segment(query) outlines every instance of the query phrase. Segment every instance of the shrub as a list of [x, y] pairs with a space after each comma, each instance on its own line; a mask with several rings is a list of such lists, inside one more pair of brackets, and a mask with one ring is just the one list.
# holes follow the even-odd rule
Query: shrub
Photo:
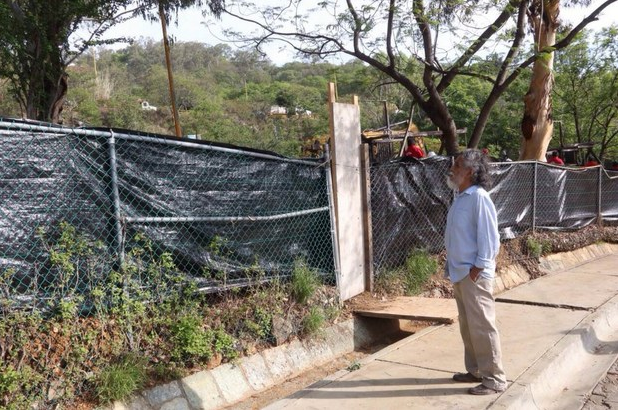
[[19, 373], [10, 366], [8, 368], [3, 370], [0, 374], [0, 396], [3, 397], [7, 396], [17, 390], [18, 386], [19, 388], [20, 377]]
[[238, 352], [236, 348], [236, 339], [232, 336], [225, 332], [225, 330], [220, 328], [214, 331], [212, 336], [214, 347], [214, 351], [221, 354], [225, 358], [229, 360], [237, 359], [238, 355]]
[[529, 236], [526, 240], [526, 244], [528, 255], [533, 257], [535, 258], [539, 258], [542, 254], [543, 251], [542, 244], [534, 238]]
[[271, 337], [272, 323], [272, 314], [262, 307], [259, 306], [255, 308], [251, 319], [245, 319], [244, 323], [244, 327], [257, 339], [266, 341]]
[[17, 370], [11, 365], [0, 360], [0, 409], [13, 410], [27, 409], [34, 408], [33, 405], [40, 398], [40, 386], [43, 380], [40, 374], [34, 372], [30, 366], [26, 365]]
[[173, 347], [172, 354], [175, 358], [183, 360], [197, 360], [204, 359], [208, 360], [211, 356], [212, 352], [210, 347], [212, 344], [214, 336], [212, 332], [208, 332], [203, 329], [202, 319], [196, 315], [185, 315], [172, 325], [171, 330], [171, 336]]
[[542, 242], [541, 240], [542, 255], [546, 255], [551, 253], [553, 249], [552, 243], [548, 240], [543, 240]]

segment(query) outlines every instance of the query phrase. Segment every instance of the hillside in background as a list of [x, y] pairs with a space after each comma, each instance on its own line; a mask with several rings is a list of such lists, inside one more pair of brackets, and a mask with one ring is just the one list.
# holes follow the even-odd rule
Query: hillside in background
[[[172, 46], [172, 61], [176, 97], [182, 134], [208, 140], [270, 150], [289, 156], [299, 156], [311, 154], [307, 149], [317, 139], [323, 142], [328, 132], [327, 83], [336, 83], [338, 101], [350, 101], [353, 95], [359, 96], [363, 129], [386, 126], [386, 112], [390, 124], [408, 119], [412, 111], [412, 120], [423, 131], [436, 129], [417, 107], [411, 107], [411, 99], [403, 88], [386, 80], [380, 73], [358, 61], [338, 65], [317, 61], [295, 62], [277, 66], [255, 52], [235, 51], [223, 44], [213, 46], [189, 42]], [[124, 128], [163, 134], [175, 134], [170, 104], [168, 81], [162, 43], [148, 40], [117, 51], [101, 48], [83, 55], [69, 67], [68, 92], [62, 115], [62, 124], [72, 126], [86, 125]], [[559, 119], [564, 143], [595, 141], [604, 146], [604, 158], [618, 158], [618, 126], [615, 119], [604, 125], [592, 117], [586, 120], [590, 124], [585, 133], [575, 125], [582, 122], [571, 118], [572, 99], [567, 88], [577, 63], [565, 57], [556, 73], [555, 118]], [[529, 80], [527, 75], [522, 75], [501, 98], [492, 114], [480, 144], [496, 156], [504, 148], [515, 158], [520, 144], [520, 124], [523, 108], [522, 98]], [[459, 129], [471, 127], [491, 87], [489, 83], [479, 77], [456, 81], [445, 96]], [[0, 116], [21, 117], [18, 105], [11, 98], [9, 80], [0, 81]], [[480, 67], [492, 65], [492, 57], [475, 62]], [[422, 70], [411, 60], [410, 69], [413, 74]], [[467, 134], [461, 134], [460, 145], [467, 145]], [[560, 144], [557, 134], [551, 145]], [[588, 101], [582, 99], [579, 113]]]

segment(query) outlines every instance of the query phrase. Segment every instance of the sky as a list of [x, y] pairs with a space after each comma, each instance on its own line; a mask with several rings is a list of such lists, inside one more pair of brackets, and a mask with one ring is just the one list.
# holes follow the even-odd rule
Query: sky
[[[224, 27], [239, 25], [235, 20], [228, 16], [223, 16], [221, 20], [216, 20], [212, 17], [204, 17], [198, 9], [192, 8], [185, 10], [181, 10], [178, 17], [178, 25], [172, 23], [167, 27], [168, 35], [173, 36], [176, 41], [187, 42], [193, 41], [207, 44], [212, 46], [227, 42], [222, 33]], [[103, 38], [109, 38], [125, 36], [137, 39], [141, 37], [159, 41], [163, 35], [160, 22], [151, 23], [138, 17], [116, 26], [106, 32]], [[276, 65], [280, 65], [297, 60], [291, 50], [283, 48], [282, 44], [273, 44], [266, 48], [269, 59]], [[593, 1], [593, 6], [586, 8], [561, 8], [561, 17], [564, 21], [574, 24], [580, 23], [581, 19], [603, 1]], [[595, 27], [605, 27], [611, 24], [618, 24], [618, 3], [615, 3], [605, 9], [598, 22], [593, 23]], [[127, 45], [117, 44], [112, 48], [119, 49]], [[86, 32], [80, 31], [78, 35], [84, 36]], [[231, 48], [236, 47], [230, 43]], [[337, 60], [332, 63], [339, 63]], [[208, 20], [208, 25], [204, 24]]]
[[[173, 20], [167, 28], [167, 33], [178, 42], [200, 42], [212, 46], [222, 43], [228, 43], [222, 32], [224, 27], [233, 27], [235, 22], [233, 18], [223, 15], [221, 20], [216, 20], [211, 16], [203, 17], [200, 9], [190, 8], [179, 12], [177, 25]], [[104, 33], [103, 39], [119, 37], [131, 37], [135, 39], [144, 38], [149, 38], [159, 42], [162, 37], [162, 28], [160, 22], [151, 22], [138, 17], [112, 27]], [[267, 48], [268, 57], [274, 64], [279, 65], [295, 60], [293, 53], [289, 51], [281, 50], [281, 45], [273, 45]], [[124, 48], [127, 44], [119, 43], [106, 48], [119, 49]], [[78, 31], [78, 35], [85, 36], [85, 31]], [[236, 48], [233, 44], [229, 43], [232, 48]]]

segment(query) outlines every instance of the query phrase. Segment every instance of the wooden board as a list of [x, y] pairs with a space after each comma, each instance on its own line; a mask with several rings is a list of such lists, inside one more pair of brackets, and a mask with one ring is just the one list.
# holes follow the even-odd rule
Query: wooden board
[[365, 283], [365, 237], [363, 217], [364, 187], [364, 176], [361, 172], [360, 111], [358, 104], [350, 104], [331, 102], [330, 107], [331, 128], [332, 136], [330, 143], [332, 163], [331, 170], [332, 174], [335, 205], [339, 260], [339, 271], [338, 284], [341, 300], [345, 301], [363, 292], [367, 287]]
[[354, 309], [354, 313], [364, 316], [383, 318], [435, 321], [448, 323], [452, 323], [457, 319], [458, 315], [455, 299], [428, 298], [420, 297], [398, 297], [391, 300], [384, 301], [382, 305], [378, 305], [367, 308], [358, 308]]

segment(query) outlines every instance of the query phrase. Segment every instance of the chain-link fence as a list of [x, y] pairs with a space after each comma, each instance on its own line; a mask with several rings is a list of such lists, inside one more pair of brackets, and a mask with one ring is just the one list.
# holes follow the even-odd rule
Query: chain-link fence
[[[533, 229], [571, 230], [578, 229], [600, 220], [612, 222], [618, 220], [618, 172], [605, 171], [602, 167], [586, 168], [564, 168], [536, 162], [491, 163], [493, 186], [490, 193], [497, 209], [500, 234], [502, 240], [514, 238], [524, 232]], [[453, 193], [446, 185], [446, 175], [452, 163], [451, 157], [433, 157], [428, 159], [395, 161], [372, 165], [370, 171], [373, 261], [374, 274], [378, 275], [402, 264], [413, 249], [425, 249], [433, 253], [443, 250], [443, 237], [448, 209], [453, 199]]]
[[289, 276], [296, 262], [301, 261], [334, 283], [334, 273], [329, 198], [327, 187], [328, 170], [323, 162], [285, 158], [270, 152], [240, 149], [236, 147], [118, 130], [90, 129], [72, 129], [28, 122], [0, 120], [0, 239], [1, 269], [0, 286], [4, 307], [48, 310], [60, 301], [73, 298], [80, 301], [80, 312], [88, 312], [93, 297], [106, 297], [97, 292], [115, 271], [131, 276], [132, 283], [156, 296], [190, 285], [197, 291], [208, 292]]
[[[289, 276], [296, 262], [302, 261], [334, 283], [334, 262], [327, 162], [282, 158], [270, 152], [241, 149], [236, 147], [118, 130], [62, 128], [37, 123], [0, 121], [1, 167], [0, 212], [1, 294], [8, 307], [47, 309], [67, 298], [79, 298], [81, 311], [88, 312], [93, 294], [105, 284], [112, 272], [121, 272], [156, 298], [190, 284], [196, 291], [209, 292]], [[601, 168], [567, 169], [534, 162], [492, 163], [494, 183], [491, 193], [497, 208], [502, 239], [512, 238], [530, 229], [577, 229], [598, 220], [618, 220], [618, 178]], [[454, 194], [444, 183], [452, 158], [434, 157], [422, 160], [396, 161], [373, 165], [370, 170], [373, 259], [374, 273], [402, 264], [413, 249], [423, 248], [435, 253], [442, 250], [446, 215]]]

